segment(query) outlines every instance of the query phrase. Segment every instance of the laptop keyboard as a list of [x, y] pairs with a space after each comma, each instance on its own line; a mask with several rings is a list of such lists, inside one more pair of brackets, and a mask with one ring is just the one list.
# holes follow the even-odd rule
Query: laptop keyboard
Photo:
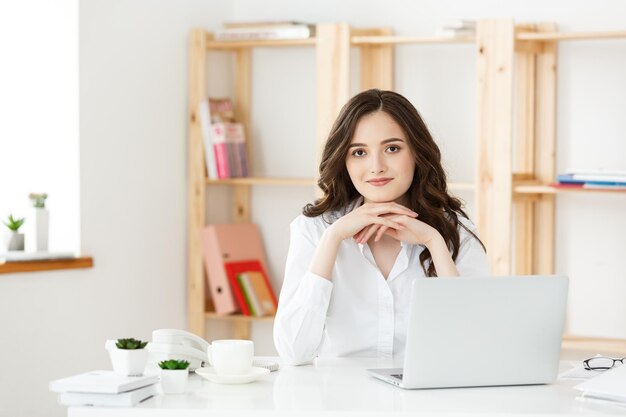
[[403, 378], [403, 374], [392, 374], [391, 376], [398, 379], [402, 380]]

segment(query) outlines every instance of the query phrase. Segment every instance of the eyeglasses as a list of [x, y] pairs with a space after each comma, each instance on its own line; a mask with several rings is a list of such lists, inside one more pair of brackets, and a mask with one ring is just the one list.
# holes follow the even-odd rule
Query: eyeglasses
[[614, 358], [598, 356], [596, 357], [590, 358], [583, 361], [583, 365], [586, 370], [607, 370], [613, 368], [618, 363], [623, 364], [626, 358]]

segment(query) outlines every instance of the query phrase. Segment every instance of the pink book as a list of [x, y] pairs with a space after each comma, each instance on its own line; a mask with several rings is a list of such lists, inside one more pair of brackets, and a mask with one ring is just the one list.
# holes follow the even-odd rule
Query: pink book
[[203, 256], [210, 292], [216, 312], [223, 315], [239, 312], [240, 308], [234, 297], [229, 281], [225, 266], [225, 262], [232, 262], [255, 259], [260, 260], [266, 270], [265, 254], [259, 231], [256, 225], [251, 223], [241, 223], [239, 224], [213, 224], [206, 227], [200, 232], [200, 236]]
[[211, 126], [211, 135], [213, 142], [213, 147], [216, 161], [218, 178], [222, 179], [230, 177], [230, 169], [228, 161], [228, 153], [226, 139], [226, 132], [224, 123], [213, 123]]

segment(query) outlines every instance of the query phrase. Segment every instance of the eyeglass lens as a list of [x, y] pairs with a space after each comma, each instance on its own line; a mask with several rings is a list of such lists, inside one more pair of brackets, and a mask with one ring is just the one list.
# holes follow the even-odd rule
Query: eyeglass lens
[[585, 362], [587, 369], [609, 369], [616, 365], [622, 365], [624, 358], [619, 359], [615, 359], [607, 357], [595, 357], [587, 360]]

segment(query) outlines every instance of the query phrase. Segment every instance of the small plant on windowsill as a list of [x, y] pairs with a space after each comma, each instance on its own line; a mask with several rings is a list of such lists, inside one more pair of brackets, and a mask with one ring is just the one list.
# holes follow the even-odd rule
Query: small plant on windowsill
[[17, 250], [24, 250], [24, 235], [21, 233], [19, 233], [19, 230], [24, 223], [26, 219], [22, 218], [15, 219], [11, 213], [7, 219], [8, 220], [3, 222], [6, 226], [11, 232], [9, 240], [7, 249], [10, 251]]
[[170, 359], [168, 360], [159, 362], [158, 364], [161, 369], [161, 386], [165, 394], [180, 394], [185, 392], [188, 378], [188, 368], [190, 363], [185, 360]]
[[142, 375], [146, 365], [148, 354], [147, 349], [144, 349], [148, 343], [134, 338], [123, 338], [116, 341], [108, 341], [106, 347], [109, 352], [114, 372], [119, 374], [128, 376], [135, 375]]

